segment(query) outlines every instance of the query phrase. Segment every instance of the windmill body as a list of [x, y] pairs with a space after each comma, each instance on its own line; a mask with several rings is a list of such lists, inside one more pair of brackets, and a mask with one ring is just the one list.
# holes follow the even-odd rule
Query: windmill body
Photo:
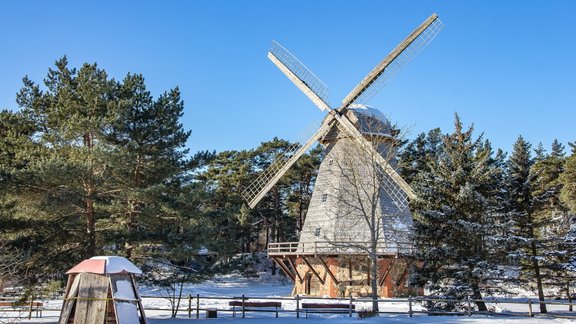
[[[400, 209], [385, 190], [377, 182], [380, 177], [372, 159], [359, 149], [352, 138], [345, 132], [340, 131], [335, 125], [320, 141], [326, 146], [324, 159], [320, 166], [303, 228], [300, 235], [300, 246], [310, 246], [309, 242], [322, 242], [343, 249], [360, 249], [371, 241], [371, 231], [365, 219], [366, 215], [356, 205], [363, 205], [365, 211], [376, 211], [375, 217], [380, 219], [377, 232], [382, 243], [378, 250], [388, 253], [397, 252], [399, 244], [408, 245], [412, 218], [408, 209]], [[347, 111], [351, 119], [357, 122], [360, 131], [369, 141], [378, 143], [377, 152], [394, 165], [393, 157], [390, 153], [394, 150], [391, 143], [393, 141], [391, 125], [379, 110], [361, 105], [356, 105]], [[370, 197], [373, 193], [377, 194], [374, 200]], [[364, 191], [364, 195], [358, 193], [358, 189]]]
[[321, 164], [299, 241], [269, 243], [268, 254], [295, 284], [293, 293], [320, 296], [372, 295], [371, 287], [375, 287], [373, 273], [377, 274], [377, 294], [384, 297], [392, 297], [400, 294], [421, 293], [421, 288], [414, 291], [406, 284], [408, 275], [415, 262], [411, 256], [410, 231], [412, 220], [408, 207], [409, 201], [415, 197], [414, 191], [395, 170], [395, 158], [396, 132], [381, 112], [362, 104], [371, 97], [408, 62], [418, 53], [427, 46], [443, 27], [437, 15], [433, 14], [419, 26], [378, 64], [344, 99], [340, 107], [332, 110], [327, 99], [327, 87], [286, 49], [274, 42], [268, 57], [316, 106], [327, 114], [321, 125], [306, 142], [292, 146], [243, 191], [244, 197], [252, 208], [260, 201], [293, 164], [317, 141], [326, 146], [325, 158]]

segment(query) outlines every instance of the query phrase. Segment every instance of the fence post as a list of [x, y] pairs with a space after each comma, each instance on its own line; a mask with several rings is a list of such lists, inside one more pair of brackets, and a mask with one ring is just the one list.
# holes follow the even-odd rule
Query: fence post
[[467, 311], [469, 318], [471, 315], [471, 305], [470, 296], [467, 296]]
[[296, 317], [299, 318], [300, 318], [300, 313], [299, 315], [300, 309], [300, 297], [297, 293], [296, 298]]
[[198, 293], [196, 296], [196, 319], [199, 319], [199, 312], [200, 296]]
[[192, 311], [191, 306], [192, 300], [192, 296], [193, 295], [189, 294], [188, 299], [188, 318], [191, 318], [191, 313]]
[[532, 307], [532, 303], [531, 299], [528, 299], [528, 303], [529, 311], [528, 313], [529, 317], [533, 317]]
[[245, 296], [243, 293], [242, 298], [242, 318], [245, 318]]
[[410, 296], [408, 297], [409, 309], [409, 317], [412, 317], [413, 314], [412, 309], [412, 296]]
[[350, 295], [349, 311], [349, 317], [352, 317], [352, 313], [353, 301], [353, 297], [354, 296]]

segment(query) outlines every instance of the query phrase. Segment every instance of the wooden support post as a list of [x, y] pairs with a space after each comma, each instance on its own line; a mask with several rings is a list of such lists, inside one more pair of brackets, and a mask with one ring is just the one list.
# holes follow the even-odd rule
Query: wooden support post
[[532, 303], [531, 299], [528, 299], [528, 306], [529, 310], [528, 315], [529, 317], [533, 317], [532, 307]]
[[324, 285], [325, 281], [321, 278], [317, 272], [311, 265], [307, 259], [303, 256], [302, 257], [303, 261], [305, 262], [308, 267], [312, 272], [319, 280], [322, 285]]
[[380, 279], [378, 285], [381, 286], [383, 285], [388, 275], [396, 261], [398, 256], [396, 254], [396, 257], [389, 262], [388, 266]]
[[408, 298], [409, 313], [409, 317], [412, 317], [413, 316], [412, 305], [412, 298], [410, 295]]
[[471, 301], [469, 296], [467, 296], [467, 313], [470, 318], [471, 315]]
[[303, 282], [303, 279], [299, 273], [297, 267], [292, 259], [293, 258], [288, 258], [288, 260], [291, 266], [294, 271], [295, 274], [299, 280], [300, 284], [304, 283]]
[[273, 259], [287, 276], [294, 282], [296, 282], [294, 273], [291, 272], [286, 265], [282, 260], [278, 260], [275, 258], [273, 258]]
[[326, 271], [336, 285], [340, 284], [339, 283], [339, 282], [329, 268], [325, 262], [321, 257], [318, 257], [318, 258], [321, 262]]

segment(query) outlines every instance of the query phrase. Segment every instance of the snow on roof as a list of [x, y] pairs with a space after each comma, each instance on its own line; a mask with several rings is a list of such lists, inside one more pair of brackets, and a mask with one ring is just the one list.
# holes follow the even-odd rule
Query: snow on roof
[[85, 260], [80, 263], [68, 271], [66, 274], [87, 272], [91, 273], [102, 274], [129, 273], [142, 274], [142, 271], [132, 263], [124, 257], [114, 256], [97, 256]]
[[348, 107], [348, 108], [354, 110], [354, 112], [376, 118], [377, 119], [383, 122], [388, 123], [387, 119], [381, 111], [375, 108], [366, 105], [360, 104], [353, 104]]

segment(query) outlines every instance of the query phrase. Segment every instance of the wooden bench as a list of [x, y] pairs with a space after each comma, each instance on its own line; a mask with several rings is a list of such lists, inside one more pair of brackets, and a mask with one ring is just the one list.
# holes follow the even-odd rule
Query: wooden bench
[[30, 314], [35, 311], [35, 318], [42, 317], [42, 311], [44, 307], [44, 302], [36, 302], [26, 303], [20, 304], [16, 302], [4, 301], [0, 301], [0, 313], [13, 312], [18, 312], [22, 313], [29, 312]]
[[[348, 313], [350, 317], [355, 309], [355, 305], [349, 303], [345, 304], [341, 303], [340, 304], [336, 303], [302, 303], [302, 308], [306, 310], [306, 318], [308, 318], [308, 312], [313, 313]], [[320, 311], [310, 311], [310, 310], [318, 309]]]
[[252, 311], [256, 312], [259, 311], [265, 311], [263, 310], [256, 310], [251, 308], [275, 308], [276, 319], [278, 316], [278, 309], [282, 307], [281, 302], [265, 302], [245, 301], [241, 301], [235, 300], [229, 302], [229, 306], [233, 306], [233, 317], [235, 317], [236, 311], [236, 307], [240, 307], [241, 312]]

